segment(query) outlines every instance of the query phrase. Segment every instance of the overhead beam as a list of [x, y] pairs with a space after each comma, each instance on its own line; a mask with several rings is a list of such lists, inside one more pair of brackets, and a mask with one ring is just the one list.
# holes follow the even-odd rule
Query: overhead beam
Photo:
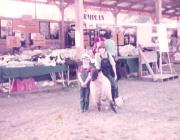
[[[150, 10], [145, 10], [145, 9], [146, 5], [149, 6], [151, 6], [155, 7], [155, 3], [152, 3], [157, 1], [159, 0], [151, 0], [147, 1], [143, 0], [139, 0], [135, 2], [134, 2], [131, 0], [117, 0], [116, 3], [117, 4], [111, 5], [104, 5], [103, 2], [108, 0], [101, 0], [98, 2], [95, 1], [91, 2], [86, 2], [86, 0], [84, 0], [84, 6], [89, 7], [87, 6], [101, 7], [101, 9], [107, 8], [106, 9], [106, 10], [110, 10], [111, 12], [116, 6], [117, 8], [117, 9], [121, 10], [125, 10], [133, 12], [137, 13], [136, 12], [148, 13], [151, 14], [155, 12], [156, 11]], [[171, 16], [171, 18], [179, 16], [179, 14], [176, 14], [176, 11], [172, 13], [167, 13], [166, 11], [169, 10], [165, 7], [168, 5], [172, 6], [173, 7], [180, 7], [180, 1], [178, 0], [172, 0], [170, 1], [162, 0], [162, 7], [165, 8], [165, 12], [164, 10], [162, 13], [163, 16]], [[119, 6], [117, 7], [118, 4], [122, 4], [120, 3], [127, 3], [136, 4], [140, 3], [142, 4], [147, 4], [145, 5], [143, 8], [139, 9], [135, 9], [131, 7], [133, 6], [129, 7], [123, 7]], [[34, 3], [36, 1], [36, 3], [39, 3], [50, 4], [46, 2], [46, 3], [44, 2], [33, 0], [15, 0], [18, 1], [28, 2], [32, 2]], [[74, 4], [74, 0], [65, 0], [63, 1], [69, 4], [67, 5], [66, 6], [73, 4]], [[46, 0], [50, 2], [54, 0]]]

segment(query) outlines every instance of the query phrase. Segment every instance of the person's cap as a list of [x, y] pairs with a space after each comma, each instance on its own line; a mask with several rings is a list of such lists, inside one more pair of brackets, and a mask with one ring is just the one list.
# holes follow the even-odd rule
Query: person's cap
[[90, 55], [89, 55], [85, 53], [86, 54], [82, 54], [81, 58], [84, 59], [89, 59], [90, 60], [91, 59]]
[[96, 42], [99, 42], [104, 41], [104, 38], [102, 37], [97, 37], [96, 40]]

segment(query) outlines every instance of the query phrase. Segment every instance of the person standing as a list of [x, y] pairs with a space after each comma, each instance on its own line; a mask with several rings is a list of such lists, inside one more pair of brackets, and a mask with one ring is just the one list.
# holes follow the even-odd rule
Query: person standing
[[112, 100], [113, 98], [114, 104], [115, 102], [115, 98], [119, 97], [118, 96], [118, 91], [117, 89], [118, 85], [116, 81], [117, 80], [117, 76], [116, 71], [115, 62], [111, 54], [108, 52], [107, 51], [104, 45], [102, 44], [100, 45], [98, 49], [98, 53], [95, 54], [95, 67], [100, 70], [101, 70], [104, 75], [108, 78], [111, 84]]
[[25, 47], [25, 34], [23, 33], [21, 33], [20, 37], [21, 47]]
[[177, 40], [177, 36], [173, 34], [174, 35], [171, 35], [170, 45], [171, 47], [172, 52], [174, 52], [178, 51], [178, 49], [177, 45], [178, 47], [177, 43], [178, 45]]
[[106, 32], [104, 36], [105, 38], [104, 44], [107, 52], [111, 54], [113, 57], [114, 59], [117, 55], [117, 46], [114, 40], [112, 40], [112, 37], [111, 32]]
[[81, 112], [85, 112], [88, 111], [89, 107], [89, 103], [90, 87], [90, 82], [91, 78], [90, 74], [92, 67], [90, 65], [90, 56], [87, 54], [83, 54], [82, 57], [82, 64], [78, 69], [78, 74], [77, 72], [78, 79], [80, 83], [80, 102]]

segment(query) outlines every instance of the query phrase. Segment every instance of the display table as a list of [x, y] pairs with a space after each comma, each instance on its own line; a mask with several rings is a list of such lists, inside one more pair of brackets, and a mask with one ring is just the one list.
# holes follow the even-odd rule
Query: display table
[[58, 65], [54, 66], [41, 66], [25, 67], [1, 67], [0, 70], [1, 79], [4, 80], [11, 78], [25, 78], [39, 76], [53, 73], [67, 71], [67, 69], [66, 65]]
[[10, 94], [13, 83], [15, 79], [19, 79], [32, 77], [46, 75], [46, 74], [50, 74], [53, 81], [55, 77], [55, 73], [61, 74], [62, 78], [62, 80], [61, 78], [63, 85], [65, 80], [65, 78], [64, 80], [63, 73], [68, 71], [68, 70], [67, 66], [62, 64], [63, 65], [49, 66], [41, 66], [25, 67], [0, 67], [0, 75], [1, 81], [7, 80], [8, 78], [9, 82], [9, 92]]

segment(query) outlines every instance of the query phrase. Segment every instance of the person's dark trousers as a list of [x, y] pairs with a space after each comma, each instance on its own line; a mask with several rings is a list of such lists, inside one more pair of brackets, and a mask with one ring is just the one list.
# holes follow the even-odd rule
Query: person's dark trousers
[[80, 90], [80, 101], [81, 111], [87, 111], [89, 108], [89, 99], [90, 91], [89, 87], [85, 88], [81, 87]]
[[111, 88], [112, 96], [113, 101], [115, 101], [115, 97], [116, 99], [119, 95], [118, 90], [118, 86], [117, 81], [115, 81], [113, 77], [110, 75], [106, 75], [106, 76], [109, 80], [111, 84]]

